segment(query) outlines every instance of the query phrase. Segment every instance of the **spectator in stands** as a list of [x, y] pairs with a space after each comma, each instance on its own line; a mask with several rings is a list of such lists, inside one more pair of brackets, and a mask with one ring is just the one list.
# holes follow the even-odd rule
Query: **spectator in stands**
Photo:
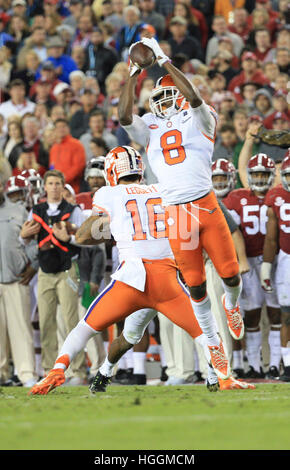
[[240, 86], [240, 92], [242, 99], [242, 104], [247, 108], [248, 112], [248, 113], [252, 113], [254, 109], [255, 105], [254, 101], [255, 95], [258, 89], [262, 86], [254, 82], [246, 82]]
[[239, 104], [242, 100], [240, 92], [240, 86], [245, 83], [250, 81], [255, 82], [261, 85], [269, 84], [269, 82], [264, 75], [262, 71], [259, 67], [257, 58], [255, 54], [251, 52], [244, 52], [241, 58], [242, 71], [231, 80], [228, 86], [228, 90], [233, 92]]
[[270, 57], [270, 53], [272, 48], [271, 40], [271, 36], [269, 30], [265, 28], [260, 28], [255, 31], [254, 39], [256, 47], [255, 47], [253, 51], [257, 58], [260, 63], [260, 64], [264, 63], [268, 61]]
[[280, 47], [276, 49], [276, 62], [279, 68], [280, 72], [281, 73], [285, 73], [289, 75], [290, 71], [290, 53], [288, 48], [286, 47]]
[[85, 151], [83, 145], [76, 139], [71, 136], [68, 120], [63, 119], [57, 119], [55, 122], [56, 143], [51, 148], [49, 156], [49, 165], [51, 169], [55, 169], [61, 171], [64, 175], [66, 183], [70, 184], [72, 186], [76, 193], [79, 192], [80, 184], [83, 177], [83, 173], [86, 163]]
[[181, 52], [186, 55], [190, 59], [197, 59], [203, 62], [203, 54], [201, 44], [197, 39], [188, 35], [187, 28], [188, 23], [186, 19], [182, 17], [174, 16], [170, 21], [169, 29], [172, 36], [168, 40], [169, 45], [170, 43], [172, 57]]
[[30, 261], [19, 239], [20, 228], [27, 218], [27, 212], [23, 205], [12, 203], [4, 194], [4, 181], [0, 174], [0, 216], [1, 220], [0, 241], [1, 252], [0, 285], [1, 292], [0, 303], [0, 351], [1, 357], [0, 380], [1, 385], [5, 385], [10, 377], [9, 370], [11, 352], [14, 365], [21, 383], [26, 387], [30, 387], [36, 383], [33, 338], [32, 328], [30, 318], [30, 299], [29, 282], [36, 272], [30, 267]]
[[108, 16], [106, 18], [106, 23], [108, 23], [112, 25], [114, 29], [115, 32], [118, 32], [118, 30], [125, 26], [125, 22], [123, 13], [124, 7], [124, 0], [112, 0], [111, 5], [112, 3], [112, 13]]
[[228, 29], [229, 31], [238, 35], [243, 39], [244, 43], [246, 43], [250, 32], [250, 27], [248, 22], [248, 18], [249, 14], [245, 8], [236, 8], [233, 12], [233, 23], [229, 24]]
[[224, 18], [227, 23], [232, 23], [234, 18], [234, 12], [236, 8], [240, 8], [244, 6], [244, 0], [238, 0], [233, 3], [232, 1], [228, 0], [215, 0], [214, 5], [214, 13], [216, 16], [219, 15], [223, 16]]
[[12, 64], [7, 60], [7, 55], [5, 46], [0, 49], [0, 89], [7, 90], [7, 86], [10, 80], [12, 68]]
[[[12, 151], [15, 152], [17, 151], [19, 156], [21, 151], [23, 143], [23, 135], [22, 128], [21, 124], [19, 120], [15, 119], [16, 120], [11, 120], [8, 124], [7, 129], [8, 127], [8, 133], [2, 147], [3, 153], [8, 162]], [[11, 166], [10, 162], [9, 163]]]
[[165, 30], [165, 20], [164, 16], [156, 12], [155, 7], [155, 0], [140, 0], [139, 6], [141, 14], [140, 19], [143, 23], [147, 23], [153, 26], [156, 30], [158, 39], [163, 39], [164, 34]]
[[141, 24], [140, 15], [140, 11], [135, 5], [130, 5], [125, 7], [123, 13], [125, 22], [125, 26], [120, 29], [117, 35], [116, 48], [119, 54], [121, 60], [127, 61], [128, 57], [129, 47], [135, 42], [140, 40], [140, 35], [139, 28]]
[[25, 170], [33, 169], [37, 171], [41, 176], [42, 177], [47, 170], [48, 169], [43, 166], [42, 166], [38, 163], [37, 162], [36, 156], [32, 147], [23, 147], [15, 166], [12, 172], [13, 176], [21, 175], [21, 172]]
[[70, 122], [70, 128], [72, 136], [76, 138], [80, 138], [82, 134], [88, 131], [89, 125], [89, 121], [91, 114], [93, 110], [97, 109], [97, 96], [95, 92], [89, 88], [85, 88], [80, 98], [81, 109], [80, 109], [71, 117]]
[[83, 70], [84, 69], [85, 59], [85, 50], [80, 46], [74, 46], [71, 51], [71, 57], [74, 61], [77, 66], [78, 71], [79, 70]]
[[220, 158], [224, 158], [230, 161], [232, 160], [233, 153], [235, 146], [237, 142], [237, 137], [235, 133], [235, 127], [231, 124], [226, 124], [221, 127], [220, 132], [220, 140], [215, 146], [213, 154], [213, 161], [214, 161]]
[[[69, 83], [69, 75], [72, 71], [77, 70], [77, 66], [73, 59], [69, 56], [64, 54], [64, 49], [65, 43], [57, 36], [50, 39], [47, 45], [47, 53], [48, 55], [47, 60], [51, 61], [55, 68], [56, 74], [59, 80]], [[36, 77], [39, 78], [39, 76]]]
[[72, 72], [71, 72], [69, 76], [70, 86], [73, 91], [75, 97], [80, 97], [83, 91], [84, 91], [86, 75], [81, 70], [77, 70]]
[[93, 155], [92, 154], [90, 146], [90, 143], [93, 138], [102, 138], [105, 142], [108, 148], [112, 148], [118, 146], [118, 141], [116, 137], [110, 132], [106, 128], [106, 122], [104, 114], [101, 110], [95, 110], [90, 114], [89, 123], [89, 131], [85, 133], [81, 136], [80, 141], [83, 145], [85, 149], [87, 161], [91, 159]]
[[96, 26], [93, 31], [85, 53], [85, 62], [83, 68], [87, 75], [93, 76], [97, 79], [103, 94], [105, 91], [105, 81], [107, 77], [111, 72], [114, 66], [118, 62], [118, 58], [116, 53], [113, 49], [108, 47], [104, 45], [104, 38], [103, 33], [101, 29]]
[[77, 28], [78, 21], [82, 13], [83, 7], [82, 1], [80, 0], [70, 0], [69, 2], [69, 6], [68, 6], [70, 14], [63, 20], [63, 24], [72, 27], [75, 31]]
[[239, 57], [244, 45], [242, 38], [238, 35], [229, 31], [227, 23], [223, 16], [218, 15], [214, 17], [212, 25], [212, 29], [214, 33], [213, 37], [209, 40], [207, 45], [206, 52], [206, 64], [210, 64], [211, 60], [216, 54], [218, 50], [218, 39], [221, 37], [226, 36], [232, 39], [234, 51], [234, 54]]
[[76, 33], [74, 38], [73, 39], [72, 43], [72, 47], [76, 46], [80, 46], [84, 48], [85, 49], [88, 45], [90, 41], [93, 27], [92, 19], [88, 16], [82, 14], [79, 18], [78, 21]]
[[254, 102], [255, 107], [253, 111], [254, 114], [258, 114], [263, 120], [273, 112], [272, 103], [272, 99], [271, 95], [266, 89], [262, 88], [255, 93]]
[[18, 60], [17, 62], [18, 68], [25, 68], [25, 57], [28, 51], [33, 50], [36, 52], [39, 58], [40, 62], [45, 61], [47, 57], [46, 38], [46, 33], [44, 28], [40, 27], [36, 27], [33, 31], [31, 35], [26, 39], [24, 45], [19, 52], [18, 56]]
[[279, 68], [276, 62], [266, 62], [263, 66], [263, 72], [265, 76], [269, 82], [269, 91], [273, 92], [275, 85], [275, 81], [279, 74]]
[[25, 114], [31, 112], [33, 113], [35, 106], [35, 104], [25, 97], [25, 91], [26, 93], [25, 84], [21, 79], [14, 79], [9, 85], [9, 89], [10, 99], [6, 101], [0, 105], [0, 113], [4, 118], [7, 122], [8, 117], [12, 115], [16, 115], [21, 117]]

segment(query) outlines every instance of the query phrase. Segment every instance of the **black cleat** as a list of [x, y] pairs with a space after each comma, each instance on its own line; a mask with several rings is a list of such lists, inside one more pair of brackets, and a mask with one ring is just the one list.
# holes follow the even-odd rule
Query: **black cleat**
[[160, 381], [165, 382], [169, 379], [168, 378], [167, 373], [166, 375], [167, 366], [163, 366], [165, 367], [162, 367], [160, 379]]
[[283, 375], [280, 376], [279, 380], [285, 382], [290, 382], [290, 366], [286, 366], [284, 369], [284, 371]]
[[214, 383], [211, 384], [207, 378], [206, 381], [206, 386], [209, 392], [217, 392], [219, 389], [220, 388], [219, 383], [218, 381]]
[[122, 381], [123, 386], [124, 385], [146, 385], [147, 383], [147, 378], [145, 374], [132, 374], [132, 376], [130, 377], [125, 381], [126, 380]]
[[8, 387], [12, 386], [15, 387], [19, 387], [23, 385], [21, 381], [19, 379], [17, 375], [13, 375], [10, 379], [6, 380], [5, 382], [1, 384], [1, 386]]
[[266, 375], [267, 380], [268, 379], [275, 380], [279, 380], [280, 374], [277, 367], [275, 366], [271, 366], [269, 369], [269, 370]]
[[203, 382], [204, 380], [200, 371], [196, 370], [198, 371], [195, 371], [194, 376], [194, 382]]
[[116, 375], [112, 377], [112, 383], [114, 383], [122, 385], [127, 384], [127, 381], [132, 377], [133, 373], [133, 368], [128, 368], [130, 369], [118, 369]]
[[260, 372], [256, 371], [252, 366], [249, 366], [249, 369], [247, 373], [246, 372], [244, 378], [257, 379], [261, 379], [265, 378], [265, 375], [261, 368], [260, 367]]
[[237, 368], [235, 369], [233, 369], [233, 375], [235, 379], [240, 379], [245, 377], [245, 373], [243, 369]]
[[92, 382], [89, 388], [90, 392], [92, 393], [101, 392], [105, 392], [106, 390], [107, 385], [109, 385], [111, 378], [103, 375], [99, 372], [98, 372]]

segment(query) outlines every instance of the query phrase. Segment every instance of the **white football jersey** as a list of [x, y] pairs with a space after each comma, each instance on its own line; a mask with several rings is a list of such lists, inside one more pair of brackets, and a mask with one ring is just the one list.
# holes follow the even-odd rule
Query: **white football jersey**
[[198, 199], [206, 195], [212, 188], [212, 172], [211, 168], [217, 116], [214, 110], [203, 102], [197, 109], [189, 107], [168, 119], [157, 117], [153, 113], [148, 113], [141, 117], [134, 115], [132, 124], [124, 127], [135, 141], [145, 146], [150, 166], [160, 185], [161, 194], [164, 205], [169, 205], [183, 203]]
[[169, 242], [165, 234], [165, 220], [164, 211], [158, 185], [151, 185], [149, 186], [135, 183], [127, 185], [108, 186], [100, 188], [95, 194], [93, 200], [93, 215], [104, 214], [108, 214], [110, 218], [110, 227], [111, 233], [115, 240], [119, 251], [119, 262], [132, 258], [160, 259], [173, 257]]

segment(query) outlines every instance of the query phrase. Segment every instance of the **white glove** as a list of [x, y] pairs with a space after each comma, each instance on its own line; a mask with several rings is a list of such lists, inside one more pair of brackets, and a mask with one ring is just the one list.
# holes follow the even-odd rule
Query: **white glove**
[[263, 262], [261, 266], [260, 275], [260, 280], [262, 288], [267, 292], [273, 292], [273, 288], [271, 284], [271, 275], [272, 263], [267, 262]]
[[129, 71], [130, 77], [134, 77], [133, 76], [140, 73], [142, 69], [137, 65], [132, 62], [130, 58]]
[[165, 55], [165, 54], [162, 50], [157, 41], [155, 38], [144, 38], [140, 41], [145, 45], [148, 46], [153, 52], [160, 67], [166, 62], [170, 61], [169, 57]]

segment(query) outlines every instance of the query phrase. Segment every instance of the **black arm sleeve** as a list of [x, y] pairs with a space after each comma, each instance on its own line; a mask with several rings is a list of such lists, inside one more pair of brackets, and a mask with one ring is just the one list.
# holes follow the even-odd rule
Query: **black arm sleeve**
[[237, 230], [238, 226], [234, 220], [230, 213], [226, 207], [222, 202], [218, 200], [219, 205], [224, 215], [228, 225], [231, 233], [233, 233]]

